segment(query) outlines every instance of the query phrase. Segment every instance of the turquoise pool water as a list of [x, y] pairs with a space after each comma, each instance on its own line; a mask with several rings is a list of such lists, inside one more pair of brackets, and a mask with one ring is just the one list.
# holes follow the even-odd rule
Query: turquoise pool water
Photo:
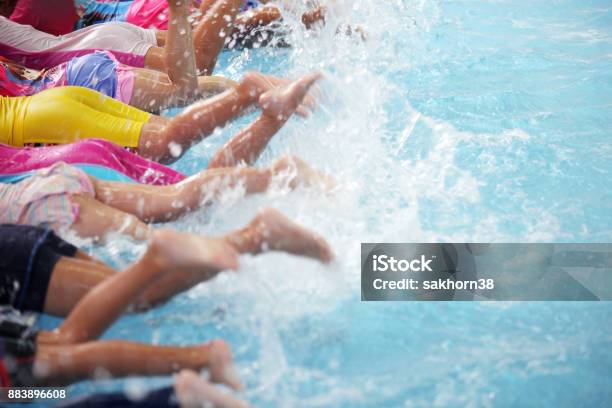
[[[285, 152], [295, 153], [338, 178], [342, 190], [331, 198], [311, 191], [278, 192], [242, 200], [240, 191], [228, 192], [219, 205], [172, 223], [176, 228], [201, 233], [220, 233], [248, 222], [260, 205], [271, 205], [327, 236], [337, 252], [337, 262], [329, 267], [279, 254], [243, 258], [239, 273], [226, 274], [146, 314], [124, 317], [105, 335], [157, 343], [188, 344], [222, 336], [232, 344], [238, 368], [248, 387], [243, 396], [259, 407], [610, 406], [612, 399], [612, 306], [608, 303], [361, 303], [359, 299], [359, 243], [387, 241], [610, 242], [612, 233], [612, 4], [608, 1], [469, 1], [395, 0], [341, 3], [325, 30], [316, 35], [297, 31], [292, 34], [293, 48], [225, 53], [219, 63], [220, 73], [236, 78], [251, 68], [290, 77], [314, 69], [325, 70], [324, 97], [317, 115], [306, 121], [294, 118], [273, 141], [261, 164]], [[216, 148], [252, 118], [252, 114], [225, 128], [189, 152], [175, 167], [193, 174]], [[96, 254], [122, 267], [143, 248], [118, 239]], [[122, 388], [136, 390], [168, 381], [136, 379], [122, 382], [83, 383], [71, 388], [73, 393]], [[368, 31], [368, 43], [334, 35], [334, 23], [348, 19]]]

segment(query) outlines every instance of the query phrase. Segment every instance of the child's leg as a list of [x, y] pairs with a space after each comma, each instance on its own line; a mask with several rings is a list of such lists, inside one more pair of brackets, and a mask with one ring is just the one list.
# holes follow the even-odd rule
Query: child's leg
[[241, 253], [259, 253], [268, 250], [277, 250], [315, 258], [327, 263], [334, 256], [328, 244], [315, 234], [300, 227], [274, 210], [264, 210], [246, 227], [220, 238], [209, 239], [167, 230], [158, 231], [153, 234], [148, 250], [142, 258], [123, 272], [119, 273], [104, 265], [89, 259], [78, 259], [62, 258], [54, 268], [45, 303], [45, 311], [57, 315], [69, 315], [60, 328], [52, 333], [41, 333], [41, 339], [48, 343], [76, 343], [90, 340], [96, 337], [130, 306], [140, 309], [166, 301], [173, 296], [215, 276], [222, 270], [236, 267], [235, 251]]
[[247, 227], [233, 232], [224, 237], [239, 253], [250, 253], [257, 254], [268, 251], [282, 251], [297, 255], [314, 258], [324, 262], [330, 262], [334, 255], [328, 243], [320, 236], [300, 226], [286, 217], [276, 210], [268, 208], [260, 211]]
[[[198, 71], [205, 75], [211, 75], [219, 54], [232, 31], [233, 21], [238, 13], [243, 0], [203, 0], [200, 5], [200, 12], [202, 16], [194, 25], [193, 33], [190, 37], [194, 45], [196, 64]], [[152, 47], [145, 56], [145, 67], [166, 72], [163, 56], [163, 48], [167, 47], [170, 37], [169, 31], [157, 30], [156, 35], [158, 47]], [[187, 0], [184, 4], [191, 3]]]
[[199, 370], [208, 367], [212, 381], [226, 384], [234, 388], [242, 387], [233, 368], [231, 352], [228, 345], [219, 339], [202, 345], [186, 347], [155, 346], [124, 341], [96, 341], [72, 345], [51, 345], [38, 341], [34, 367], [34, 373], [41, 385], [66, 385], [77, 381], [94, 378], [101, 371], [113, 377], [142, 376], [154, 376], [167, 375], [183, 369]]
[[175, 185], [165, 186], [144, 185], [96, 180], [94, 184], [96, 192], [96, 199], [105, 205], [132, 215], [145, 222], [163, 222], [175, 219], [184, 214], [210, 204], [221, 193], [240, 184], [244, 185], [247, 195], [265, 191], [268, 187], [273, 174], [272, 169], [244, 168], [219, 168], [221, 169], [206, 170]]
[[[197, 23], [206, 13], [210, 8], [217, 0], [201, 0], [199, 8], [200, 12], [200, 16], [195, 19], [194, 23]], [[164, 47], [166, 43], [167, 37], [167, 30], [157, 30], [155, 31], [156, 36], [157, 46], [160, 47]], [[187, 3], [194, 3], [190, 0], [188, 0]]]
[[[190, 106], [174, 117], [170, 119], [155, 116], [151, 116], [148, 122], [143, 126], [140, 137], [138, 150], [140, 154], [148, 158], [170, 162], [178, 159], [177, 155], [171, 155], [170, 143], [179, 148], [179, 157], [190, 147], [213, 132], [215, 128], [222, 126], [239, 115], [248, 107], [258, 101], [264, 92], [270, 92], [273, 97], [278, 99], [277, 104], [270, 104], [270, 114], [276, 117], [278, 113], [278, 106], [283, 104], [292, 105], [296, 99], [298, 107], [304, 96], [297, 93], [277, 93], [274, 89], [270, 90], [271, 84], [264, 75], [256, 73], [248, 73], [237, 87], [216, 96]], [[307, 78], [294, 82], [300, 86], [304, 86]], [[289, 86], [285, 89], [293, 89]], [[287, 107], [287, 113], [291, 110]]]
[[178, 90], [184, 93], [183, 98], [188, 98], [197, 88], [197, 82], [196, 63], [193, 51], [193, 46], [191, 34], [191, 27], [187, 19], [190, 11], [190, 5], [188, 1], [182, 0], [168, 0], [169, 12], [169, 24], [166, 41], [165, 49], [165, 59], [168, 75], [172, 83], [176, 86]]
[[[185, 261], [180, 254], [188, 248], [195, 252], [200, 251], [199, 247], [204, 245], [211, 247], [229, 245], [221, 238], [202, 238], [170, 230], [161, 230], [153, 233], [151, 247], [144, 257], [150, 258], [152, 252], [157, 252], [157, 259], [171, 255], [175, 258], [179, 258], [179, 262], [168, 262], [167, 271], [161, 273], [167, 275], [170, 279], [159, 278], [150, 282], [142, 282], [143, 288], [149, 286], [141, 295], [134, 298], [129, 307], [136, 309], [143, 309], [168, 300], [173, 296], [190, 288], [195, 285], [213, 277], [227, 267], [228, 265], [204, 267], [193, 269], [181, 267]], [[122, 273], [99, 261], [92, 258], [78, 250], [74, 257], [61, 257], [52, 272], [45, 299], [44, 312], [52, 315], [64, 317], [68, 316], [77, 305], [93, 289], [107, 280]], [[62, 326], [60, 336], [47, 337], [47, 341], [60, 341], [69, 329], [69, 326]], [[233, 250], [232, 246], [227, 252], [224, 256], [230, 256]], [[172, 286], [166, 286], [162, 281], [172, 281]], [[177, 248], [175, 243], [181, 243], [181, 247]], [[123, 277], [114, 279], [127, 279]]]
[[[178, 270], [193, 274], [204, 274], [212, 270], [234, 269], [237, 265], [237, 254], [230, 245], [219, 239], [208, 239], [188, 234], [183, 234], [171, 231], [159, 231], [154, 233], [146, 253], [136, 262], [120, 273], [110, 275], [107, 270], [104, 277], [82, 297], [58, 329], [51, 332], [41, 332], [38, 337], [39, 342], [47, 344], [62, 344], [67, 345], [90, 341], [98, 337], [132, 304], [152, 285], [165, 274], [172, 274]], [[48, 292], [48, 298], [57, 296], [64, 289], [75, 284], [69, 280], [74, 277], [74, 271], [67, 270], [59, 262], [54, 270]]]
[[150, 228], [137, 217], [108, 206], [104, 204], [92, 197], [79, 195], [71, 197], [71, 200], [79, 206], [79, 213], [78, 217], [71, 227], [79, 236], [86, 238], [91, 238], [104, 241], [108, 233], [115, 232], [130, 236], [137, 240], [143, 240], [148, 238], [151, 232]]
[[277, 160], [269, 168], [227, 168], [207, 169], [175, 185], [167, 186], [157, 186], [105, 181], [93, 179], [96, 199], [108, 206], [133, 215], [146, 222], [161, 222], [174, 219], [188, 212], [204, 206], [211, 202], [223, 192], [240, 184], [244, 187], [246, 194], [253, 194], [265, 191], [269, 187], [272, 177], [279, 174], [286, 175], [289, 188], [296, 188], [301, 185], [306, 186], [316, 185], [326, 188], [333, 184], [330, 178], [324, 174], [313, 169], [301, 159], [291, 156], [286, 156]]
[[153, 112], [158, 112], [163, 109], [171, 107], [181, 107], [195, 99], [200, 97], [223, 92], [238, 86], [237, 82], [223, 77], [213, 76], [197, 77], [197, 88], [193, 93], [192, 98], [186, 99], [183, 91], [177, 88], [169, 79], [167, 74], [147, 69], [134, 69], [134, 91], [130, 100], [130, 105], [142, 110]]
[[195, 55], [198, 71], [204, 75], [211, 75], [217, 60], [219, 54], [222, 50], [226, 40], [231, 33], [233, 22], [240, 9], [243, 0], [221, 0], [211, 1], [207, 0], [202, 2], [200, 9], [202, 13], [203, 17], [197, 24], [194, 30], [194, 34], [193, 38], [195, 47]]
[[198, 76], [198, 88], [199, 96], [206, 95], [217, 94], [228, 90], [232, 88], [236, 88], [239, 84], [239, 83], [231, 79], [220, 76]]
[[45, 299], [44, 312], [47, 314], [64, 317], [68, 315], [79, 301], [92, 289], [107, 279], [115, 275], [117, 271], [102, 263], [76, 256], [74, 258], [66, 257], [62, 257], [55, 266], [53, 270], [47, 291], [47, 295]]
[[165, 108], [172, 106], [181, 106], [187, 102], [184, 91], [171, 82], [167, 74], [147, 69], [134, 69], [134, 89], [129, 103], [136, 108], [150, 112], [158, 112]]
[[[245, 77], [244, 82], [237, 89], [225, 92], [204, 102], [192, 105], [170, 120], [159, 121], [155, 116], [143, 127], [138, 151], [146, 157], [166, 162], [171, 162], [177, 159], [190, 147], [211, 133], [217, 126], [221, 126], [237, 116], [257, 98], [263, 110], [262, 116], [244, 130], [240, 132], [217, 153], [211, 162], [210, 167], [232, 167], [241, 162], [251, 163], [256, 160], [271, 138], [282, 126], [301, 104], [309, 89], [320, 76], [319, 74], [310, 74], [281, 89], [273, 89], [258, 96], [257, 91], [262, 88], [251, 85], [251, 81]], [[170, 150], [171, 142], [180, 151], [173, 155]], [[253, 74], [250, 78], [257, 77]]]
[[[165, 56], [165, 47], [161, 45], [159, 46], [154, 46], [149, 48], [144, 57], [144, 68], [161, 72], [167, 74], [167, 70]], [[166, 31], [159, 31], [156, 33], [164, 33], [159, 35], [163, 37], [165, 44]]]
[[301, 104], [312, 85], [320, 78], [321, 74], [315, 73], [303, 77], [284, 88], [271, 90], [260, 97], [259, 102], [263, 110], [262, 115], [249, 126], [238, 133], [218, 151], [209, 163], [209, 167], [231, 167], [243, 162], [249, 165], [256, 161], [274, 135], [283, 125]]
[[[230, 245], [236, 252], [257, 254], [269, 251], [282, 251], [297, 255], [309, 257], [328, 263], [333, 257], [333, 253], [327, 242], [316, 234], [301, 227], [273, 209], [266, 209], [261, 211], [246, 227], [232, 232], [218, 239]], [[150, 285], [140, 298], [135, 306], [141, 308], [147, 308], [164, 301], [179, 293], [216, 276], [223, 269], [215, 268], [209, 268], [196, 271], [191, 271], [183, 269], [174, 273], [165, 275]]]
[[[223, 93], [220, 95], [216, 95], [216, 99], [207, 98], [201, 105], [209, 105], [215, 110], [211, 127], [222, 126], [230, 120], [240, 115], [249, 106], [255, 103], [258, 97], [264, 92], [280, 85], [276, 77], [269, 81], [270, 77], [255, 73], [247, 73], [240, 83], [226, 78], [215, 76], [202, 76], [197, 78], [197, 87], [193, 94], [193, 99], [204, 96], [208, 97], [210, 93]], [[157, 112], [168, 107], [186, 106], [187, 100], [182, 97], [183, 93], [172, 83], [166, 74], [148, 69], [134, 69], [135, 77], [134, 91], [129, 104], [145, 111]], [[228, 111], [226, 110], [228, 102], [232, 108]], [[165, 124], [166, 119], [161, 118]], [[229, 113], [229, 117], [225, 116]]]
[[294, 188], [300, 185], [315, 185], [325, 188], [333, 185], [333, 180], [324, 174], [312, 169], [303, 161], [293, 156], [280, 159], [267, 169], [245, 168], [228, 168], [207, 170], [174, 186], [153, 186], [102, 181], [92, 178], [94, 185], [96, 197], [77, 195], [71, 197], [72, 201], [79, 206], [79, 215], [71, 227], [80, 237], [104, 240], [107, 234], [114, 232], [128, 235], [138, 240], [148, 239], [152, 230], [145, 222], [154, 222], [167, 221], [205, 205], [218, 196], [221, 192], [243, 182], [247, 194], [261, 192], [267, 189], [273, 175], [287, 172], [289, 187]]

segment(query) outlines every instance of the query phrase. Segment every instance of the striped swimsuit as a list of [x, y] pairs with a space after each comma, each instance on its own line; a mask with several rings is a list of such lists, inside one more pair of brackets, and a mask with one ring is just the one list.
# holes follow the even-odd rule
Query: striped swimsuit
[[50, 167], [36, 171], [32, 176], [16, 184], [8, 184], [0, 183], [0, 223], [5, 223], [38, 226], [46, 226], [58, 231], [68, 228], [77, 220], [79, 213], [79, 205], [71, 201], [71, 195], [85, 195], [94, 196], [95, 192], [92, 182], [84, 172], [75, 167], [59, 162]]

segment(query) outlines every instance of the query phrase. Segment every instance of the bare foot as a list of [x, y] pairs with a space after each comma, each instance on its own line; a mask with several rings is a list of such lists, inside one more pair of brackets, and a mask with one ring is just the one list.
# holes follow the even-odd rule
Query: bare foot
[[295, 172], [295, 176], [290, 180], [289, 187], [293, 189], [297, 188], [299, 186], [307, 186], [305, 187], [315, 186], [319, 187], [326, 191], [331, 191], [336, 185], [334, 179], [330, 176], [309, 166], [305, 161], [295, 156], [288, 155], [280, 158], [273, 163], [271, 167], [274, 174], [290, 171], [291, 172]]
[[[317, 98], [321, 96], [321, 91], [316, 84], [312, 86], [304, 98], [302, 102], [295, 112], [302, 117], [307, 117], [312, 110], [314, 110], [317, 105]], [[284, 87], [289, 85], [293, 82], [287, 78], [276, 77], [271, 75], [267, 75], [266, 77], [270, 83], [274, 84], [274, 88]]]
[[202, 378], [196, 373], [189, 370], [183, 370], [176, 376], [174, 388], [181, 408], [199, 408], [203, 407], [226, 408], [246, 408], [250, 406], [247, 403], [224, 393]]
[[237, 269], [238, 265], [238, 255], [234, 249], [223, 240], [215, 238], [207, 238], [199, 236], [193, 234], [183, 233], [168, 229], [164, 229], [155, 231], [152, 236], [147, 253], [155, 257], [156, 261], [163, 267], [168, 269], [181, 268], [195, 271], [200, 270], [210, 272], [210, 269], [222, 270], [229, 269]]
[[276, 87], [276, 85], [270, 80], [268, 76], [256, 71], [249, 71], [244, 75], [237, 88], [238, 92], [246, 95], [254, 101], [258, 101], [259, 97], [264, 93]]
[[273, 89], [261, 95], [258, 102], [263, 110], [263, 115], [275, 121], [284, 122], [291, 116], [302, 103], [312, 85], [322, 77], [321, 73], [317, 72], [306, 75], [282, 88]]
[[328, 244], [323, 238], [313, 233], [298, 225], [274, 209], [268, 208], [260, 211], [253, 221], [249, 224], [250, 228], [254, 233], [260, 251], [266, 248], [279, 251], [283, 251], [297, 255], [314, 258], [326, 263], [331, 261], [333, 257], [333, 253]]
[[[272, 75], [265, 75], [255, 71], [246, 73], [239, 85], [238, 91], [246, 94], [256, 102], [262, 94], [271, 90], [289, 86], [292, 82], [290, 79], [277, 77]], [[296, 111], [297, 114], [303, 117], [307, 117], [312, 110], [316, 107], [316, 99], [320, 94], [317, 88], [313, 87], [306, 95]]]
[[209, 371], [210, 379], [212, 382], [225, 384], [236, 390], [241, 390], [243, 386], [239, 379], [238, 375], [234, 366], [230, 347], [224, 340], [213, 340], [206, 345], [209, 347], [210, 358], [209, 359]]

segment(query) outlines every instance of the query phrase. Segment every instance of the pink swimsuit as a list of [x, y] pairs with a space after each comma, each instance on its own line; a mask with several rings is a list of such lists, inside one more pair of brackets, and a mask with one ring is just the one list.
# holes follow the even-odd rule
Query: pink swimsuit
[[48, 168], [38, 170], [30, 177], [16, 184], [8, 184], [0, 183], [0, 223], [4, 223], [51, 227], [56, 230], [61, 230], [69, 227], [77, 220], [79, 213], [79, 206], [71, 200], [71, 195], [95, 196], [94, 187], [89, 177], [81, 170], [75, 167], [59, 162]]
[[102, 169], [106, 168], [126, 176], [132, 180], [143, 184], [162, 185], [175, 184], [185, 179], [185, 175], [168, 167], [141, 157], [126, 150], [110, 142], [96, 139], [86, 139], [70, 144], [31, 148], [17, 148], [0, 144], [0, 178], [4, 176], [19, 175], [50, 166], [59, 161], [74, 164], [94, 165]]

